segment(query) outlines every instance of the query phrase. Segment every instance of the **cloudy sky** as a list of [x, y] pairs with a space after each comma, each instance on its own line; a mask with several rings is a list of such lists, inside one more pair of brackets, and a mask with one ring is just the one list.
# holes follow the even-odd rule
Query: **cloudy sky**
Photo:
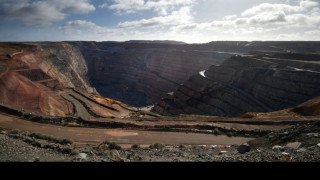
[[77, 40], [104, 41], [149, 40], [175, 40], [190, 43], [204, 43], [212, 41], [225, 40], [316, 40], [320, 41], [320, 0], [202, 0], [40, 0], [0, 0], [0, 41], [54, 41]]

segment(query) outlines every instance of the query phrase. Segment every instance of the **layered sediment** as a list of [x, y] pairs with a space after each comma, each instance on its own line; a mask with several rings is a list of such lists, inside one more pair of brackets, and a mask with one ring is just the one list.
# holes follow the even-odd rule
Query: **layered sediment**
[[212, 51], [197, 50], [197, 47], [192, 47], [188, 45], [180, 44], [152, 43], [126, 42], [68, 42], [75, 47], [80, 49], [88, 65], [88, 77], [91, 85], [95, 87], [99, 93], [103, 96], [116, 99], [132, 106], [146, 106], [157, 102], [167, 93], [174, 90], [182, 83], [187, 80], [190, 76], [207, 67], [214, 64], [219, 64], [228, 57], [232, 55], [228, 53], [219, 53]]
[[29, 113], [30, 115], [35, 113], [39, 114], [37, 118], [43, 116], [74, 117], [86, 118], [97, 117], [115, 117], [122, 118], [136, 116], [141, 112], [111, 99], [105, 99], [97, 95], [95, 88], [91, 87], [87, 81], [87, 66], [81, 54], [78, 50], [74, 50], [71, 45], [63, 43], [0, 43], [0, 102], [5, 113], [14, 112], [22, 112], [17, 114], [13, 113], [15, 115]]
[[6, 54], [6, 58], [1, 58], [1, 64], [2, 68], [7, 70], [1, 72], [0, 79], [0, 99], [2, 103], [21, 109], [27, 109], [31, 111], [56, 116], [72, 116], [73, 112], [71, 104], [63, 100], [57, 92], [66, 86], [55, 76], [56, 72], [52, 71], [52, 65], [43, 60], [41, 57], [35, 55], [38, 50], [36, 46], [23, 44], [5, 43], [1, 43], [1, 54]]
[[[100, 94], [111, 101], [116, 100], [136, 107], [156, 104], [152, 110], [163, 115], [196, 114], [220, 116], [237, 116], [247, 112], [269, 112], [292, 107], [319, 95], [318, 71], [320, 67], [318, 51], [319, 43], [315, 42], [215, 42], [204, 44], [185, 44], [177, 42], [130, 41], [128, 42], [73, 42], [1, 43], [0, 50], [0, 65], [1, 95], [0, 100], [6, 104], [20, 107], [51, 115], [68, 116], [73, 116], [77, 114], [75, 106], [71, 101], [82, 104], [91, 116], [103, 117], [107, 116], [124, 117], [130, 117], [125, 108], [120, 110], [122, 112], [110, 112], [99, 105], [70, 93], [68, 89], [73, 88], [88, 94]], [[102, 97], [97, 96], [99, 101]]]
[[95, 88], [91, 86], [88, 80], [88, 68], [85, 60], [81, 53], [78, 49], [73, 47], [69, 43], [59, 42], [56, 43], [52, 42], [47, 42], [49, 43], [43, 42], [45, 43], [29, 43], [37, 46], [38, 50], [36, 53], [36, 55], [42, 58], [46, 62], [52, 65], [52, 69], [57, 73], [53, 74], [58, 78], [65, 84], [70, 87], [76, 88], [88, 93], [98, 94], [95, 89]]
[[[304, 58], [300, 53], [302, 60], [291, 57], [300, 57], [289, 54], [279, 54], [275, 53], [266, 55], [260, 53], [259, 55], [236, 55], [223, 62], [220, 66], [212, 66], [207, 70], [200, 73], [192, 77], [185, 83], [178, 88], [172, 95], [168, 95], [152, 109], [153, 111], [164, 115], [191, 114], [197, 114], [221, 116], [238, 116], [246, 112], [269, 112], [283, 109], [293, 107], [309, 99], [319, 96], [320, 85], [319, 81], [320, 73], [316, 70], [320, 69], [319, 63], [315, 59], [311, 60], [308, 56]], [[310, 64], [312, 64], [312, 68], [308, 68]]]

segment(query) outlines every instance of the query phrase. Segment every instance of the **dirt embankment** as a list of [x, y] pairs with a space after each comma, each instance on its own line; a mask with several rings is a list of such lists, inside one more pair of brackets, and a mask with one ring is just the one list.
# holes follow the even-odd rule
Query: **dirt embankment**
[[[320, 138], [319, 123], [309, 123], [304, 125], [299, 126], [276, 133], [271, 133], [266, 136], [248, 142], [249, 144], [238, 145], [234, 144], [230, 145], [200, 145], [166, 144], [157, 143], [152, 146], [143, 146], [135, 148], [128, 146], [117, 150], [113, 149], [109, 149], [110, 145], [100, 144], [83, 145], [75, 144], [61, 145], [36, 138], [30, 138], [27, 132], [23, 132], [15, 130], [1, 130], [0, 137], [0, 161], [5, 161], [40, 162], [45, 161], [106, 162], [199, 162], [320, 162]], [[278, 141], [272, 141], [275, 136]], [[245, 151], [241, 150], [245, 146]], [[256, 142], [264, 142], [260, 144]], [[114, 135], [118, 134], [115, 131]]]

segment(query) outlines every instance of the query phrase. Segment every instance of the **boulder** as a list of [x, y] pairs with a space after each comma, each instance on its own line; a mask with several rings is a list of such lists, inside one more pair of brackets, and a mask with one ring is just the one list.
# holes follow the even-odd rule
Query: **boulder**
[[304, 148], [301, 148], [296, 151], [298, 152], [306, 152], [308, 150]]
[[98, 147], [98, 151], [101, 153], [106, 153], [108, 150], [108, 144], [100, 144]]
[[286, 146], [286, 147], [294, 149], [299, 149], [301, 147], [302, 143], [298, 142], [291, 142], [293, 143], [288, 143]]
[[86, 160], [87, 160], [87, 154], [85, 153], [79, 153], [76, 158], [77, 159], [81, 161]]
[[112, 160], [118, 162], [124, 162], [124, 159], [120, 157], [120, 155], [118, 151], [114, 149], [112, 150], [110, 150], [108, 154], [110, 155]]
[[241, 154], [243, 154], [250, 151], [251, 149], [249, 144], [247, 143], [245, 143], [243, 144], [239, 146], [238, 145], [237, 151]]
[[282, 152], [284, 151], [284, 147], [277, 145], [275, 145], [271, 148], [274, 150], [278, 150]]
[[309, 136], [317, 138], [320, 136], [319, 133], [308, 133], [307, 136]]

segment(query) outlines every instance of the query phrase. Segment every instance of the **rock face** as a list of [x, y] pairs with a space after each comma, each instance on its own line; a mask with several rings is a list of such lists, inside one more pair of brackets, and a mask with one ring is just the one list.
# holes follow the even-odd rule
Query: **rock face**
[[4, 105], [4, 111], [7, 113], [14, 108], [14, 112], [26, 112], [30, 114], [36, 113], [41, 115], [58, 116], [62, 117], [71, 116], [86, 118], [103, 117], [116, 117], [121, 118], [126, 117], [137, 116], [141, 114], [146, 115], [146, 113], [141, 113], [137, 110], [127, 106], [120, 102], [107, 98], [101, 97], [95, 94], [95, 89], [90, 86], [86, 79], [87, 71], [87, 66], [80, 52], [76, 50], [72, 50], [72, 46], [64, 43], [0, 43], [0, 106]]
[[282, 53], [273, 53], [261, 52], [247, 55], [236, 55], [226, 60], [219, 66], [212, 66], [207, 70], [200, 73], [192, 77], [175, 91], [173, 95], [169, 95], [157, 104], [152, 111], [165, 115], [192, 114], [212, 115], [221, 116], [238, 116], [246, 112], [268, 112], [293, 107], [312, 98], [319, 96], [320, 85], [319, 81], [320, 73], [316, 70], [320, 70], [320, 62], [316, 60], [320, 58], [319, 54], [311, 56], [302, 54]]
[[[299, 68], [318, 69], [312, 64], [298, 61], [286, 60], [286, 58], [294, 58], [303, 59], [307, 57], [297, 53], [306, 53], [315, 54], [319, 53], [320, 43], [315, 42], [311, 43], [307, 42], [239, 42], [235, 41], [231, 42], [226, 41], [214, 42], [203, 44], [184, 44], [179, 42], [159, 41], [130, 41], [126, 42], [66, 42], [73, 46], [73, 49], [79, 49], [87, 63], [89, 83], [96, 88], [101, 95], [121, 101], [130, 105], [140, 107], [158, 103], [166, 94], [177, 90], [180, 84], [184, 83], [192, 76], [196, 75], [201, 71], [207, 69], [212, 65], [219, 65], [225, 60], [236, 54], [242, 54], [250, 52], [258, 57], [262, 54], [267, 57], [269, 62], [277, 61], [278, 64], [282, 64]], [[283, 52], [277, 54], [281, 61], [272, 59], [267, 53], [272, 53], [275, 52]], [[315, 61], [318, 55], [308, 55], [308, 61]], [[230, 69], [221, 69], [220, 72], [227, 73], [232, 77], [232, 71], [228, 72]], [[258, 61], [256, 66], [263, 64], [262, 61]], [[288, 52], [295, 53], [290, 56]], [[247, 66], [244, 62], [241, 66]], [[254, 102], [251, 106], [257, 106]]]
[[36, 46], [23, 44], [7, 43], [1, 43], [0, 45], [1, 49], [0, 54], [8, 54], [7, 58], [1, 58], [1, 62], [0, 66], [4, 69], [0, 75], [0, 101], [5, 104], [8, 104], [12, 106], [46, 114], [49, 115], [65, 116], [69, 115], [73, 115], [72, 105], [61, 98], [58, 92], [61, 89], [66, 86], [62, 81], [55, 76], [56, 72], [52, 70], [52, 65], [43, 60], [41, 57], [36, 55], [38, 51]]
[[[189, 114], [197, 114], [227, 116], [238, 116], [246, 112], [268, 112], [293, 107], [312, 98], [319, 96], [319, 49], [320, 43], [282, 42], [213, 42], [205, 44], [184, 44], [179, 42], [163, 41], [131, 41], [127, 42], [67, 42], [15, 43], [0, 43], [0, 102], [10, 105], [49, 115], [60, 116], [105, 117], [130, 117], [134, 114], [139, 115], [137, 110], [113, 99], [122, 101], [133, 106], [144, 106], [157, 103], [152, 111], [166, 115]], [[298, 114], [307, 115], [319, 114], [319, 101], [291, 110]], [[90, 95], [99, 93], [106, 98]], [[101, 105], [100, 101], [107, 103]]]
[[318, 98], [314, 98], [296, 107], [291, 110], [292, 111], [301, 115], [306, 116], [313, 116], [320, 115], [320, 97], [316, 97]]
[[86, 62], [81, 53], [77, 48], [73, 48], [70, 44], [61, 42], [56, 43], [54, 42], [47, 43], [29, 43], [37, 46], [38, 50], [35, 55], [41, 56], [43, 60], [52, 65], [52, 67], [56, 73], [55, 74], [60, 80], [68, 86], [71, 87], [77, 88], [85, 92], [89, 93], [93, 93], [97, 94], [96, 90], [90, 84], [87, 77], [88, 69]]
[[156, 103], [165, 95], [169, 92], [174, 91], [177, 87], [191, 76], [211, 65], [215, 64], [217, 65], [232, 55], [228, 53], [219, 53], [205, 49], [199, 46], [186, 45], [182, 44], [174, 44], [165, 42], [161, 43], [131, 42], [68, 42], [76, 48], [80, 49], [88, 65], [88, 77], [91, 85], [95, 87], [99, 93], [103, 96], [118, 100], [133, 106], [141, 107]]

